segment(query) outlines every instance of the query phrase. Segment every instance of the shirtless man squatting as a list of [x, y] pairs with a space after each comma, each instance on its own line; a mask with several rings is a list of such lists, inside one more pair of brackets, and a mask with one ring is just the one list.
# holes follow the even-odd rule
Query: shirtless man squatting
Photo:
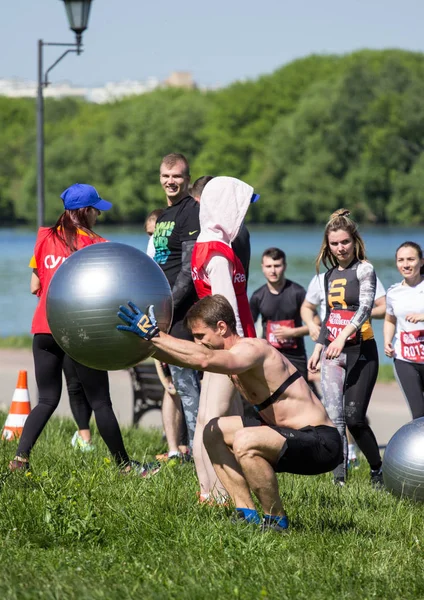
[[[149, 307], [146, 314], [129, 301], [129, 308], [120, 305], [118, 315], [126, 324], [116, 326], [121, 330], [135, 333], [155, 346], [154, 357], [161, 361], [199, 370], [227, 374], [240, 392], [256, 411], [256, 417], [229, 416], [211, 420], [204, 429], [204, 442], [217, 476], [229, 494], [236, 509], [237, 520], [259, 525], [265, 530], [284, 532], [288, 527], [288, 519], [280, 499], [276, 473], [283, 472], [306, 475], [315, 475], [331, 471], [343, 460], [342, 443], [338, 432], [319, 399], [313, 393], [304, 379], [292, 364], [276, 349], [262, 338], [242, 338], [237, 335], [234, 312], [228, 301], [222, 295], [211, 295], [197, 302], [187, 313], [186, 323], [194, 338], [194, 342], [178, 339], [160, 331], [156, 323], [153, 307]], [[252, 491], [258, 499], [264, 513], [263, 521], [259, 516], [252, 497]]]

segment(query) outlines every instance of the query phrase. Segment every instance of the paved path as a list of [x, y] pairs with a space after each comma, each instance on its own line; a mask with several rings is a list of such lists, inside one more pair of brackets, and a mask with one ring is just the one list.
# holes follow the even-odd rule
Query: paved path
[[[396, 383], [376, 385], [371, 401], [368, 413], [371, 425], [376, 435], [379, 445], [385, 445], [393, 434], [405, 423], [411, 419], [409, 409]], [[28, 385], [31, 400], [33, 407], [37, 399], [32, 352], [27, 350], [10, 350], [0, 349], [0, 409], [7, 410], [10, 404], [15, 387], [19, 370], [28, 370]], [[130, 425], [132, 421], [132, 414], [133, 398], [130, 377], [127, 371], [111, 371], [110, 376], [111, 395], [115, 412], [121, 425]], [[160, 427], [161, 423], [159, 411], [150, 411], [143, 419], [141, 425], [147, 427], [153, 426]], [[66, 389], [64, 385], [63, 397], [56, 413], [59, 416], [71, 417]]]
[[[37, 401], [37, 393], [32, 352], [28, 350], [18, 350], [0, 349], [0, 409], [7, 411], [16, 385], [19, 370], [26, 370], [28, 374], [28, 384], [31, 406], [35, 405]], [[133, 395], [130, 377], [128, 371], [110, 371], [110, 387], [112, 400], [115, 413], [121, 425], [131, 425], [133, 413]], [[55, 415], [60, 416], [72, 417], [64, 378], [62, 398]], [[160, 410], [150, 410], [143, 418], [140, 424], [147, 427], [154, 426], [161, 426]]]

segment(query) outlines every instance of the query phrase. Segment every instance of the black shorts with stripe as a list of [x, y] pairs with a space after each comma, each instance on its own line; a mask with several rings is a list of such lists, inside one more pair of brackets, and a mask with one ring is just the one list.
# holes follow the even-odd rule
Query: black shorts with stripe
[[303, 475], [316, 475], [334, 470], [343, 461], [343, 450], [341, 437], [336, 428], [324, 425], [314, 426], [307, 426], [297, 430], [292, 428], [269, 425], [265, 423], [257, 417], [242, 417], [244, 427], [267, 426], [276, 431], [286, 438], [274, 468], [275, 472], [284, 472]]

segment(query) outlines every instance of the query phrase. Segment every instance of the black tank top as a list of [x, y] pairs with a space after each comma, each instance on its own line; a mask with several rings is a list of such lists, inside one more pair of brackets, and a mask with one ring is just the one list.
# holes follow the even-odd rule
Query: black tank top
[[373, 338], [374, 336], [370, 321], [370, 316], [375, 297], [376, 279], [373, 267], [367, 262], [361, 262], [355, 259], [349, 266], [341, 270], [334, 266], [325, 275], [326, 309], [326, 313], [318, 342], [328, 345], [333, 340], [330, 333], [332, 321], [335, 325], [333, 334], [343, 327], [338, 324], [343, 322], [345, 326], [349, 322], [357, 326], [359, 335], [353, 336], [348, 345], [356, 344]]

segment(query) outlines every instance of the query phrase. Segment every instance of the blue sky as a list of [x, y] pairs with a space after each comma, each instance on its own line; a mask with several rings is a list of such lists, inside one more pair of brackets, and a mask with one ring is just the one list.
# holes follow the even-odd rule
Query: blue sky
[[[424, 1], [416, 0], [214, 0], [208, 3], [196, 0], [93, 0], [88, 31], [84, 35], [85, 52], [81, 56], [69, 55], [53, 71], [51, 77], [54, 82], [66, 80], [76, 85], [92, 86], [126, 79], [145, 80], [151, 75], [163, 80], [174, 70], [189, 70], [197, 83], [204, 85], [225, 85], [233, 81], [269, 73], [294, 59], [313, 53], [344, 53], [363, 48], [401, 48], [418, 51], [424, 51]], [[74, 42], [73, 34], [69, 29], [62, 0], [10, 0], [2, 3], [2, 33], [0, 41], [0, 78], [16, 77], [36, 80], [36, 43], [38, 38], [51, 42]], [[60, 48], [46, 48], [44, 54], [46, 67], [50, 66], [60, 53]]]

